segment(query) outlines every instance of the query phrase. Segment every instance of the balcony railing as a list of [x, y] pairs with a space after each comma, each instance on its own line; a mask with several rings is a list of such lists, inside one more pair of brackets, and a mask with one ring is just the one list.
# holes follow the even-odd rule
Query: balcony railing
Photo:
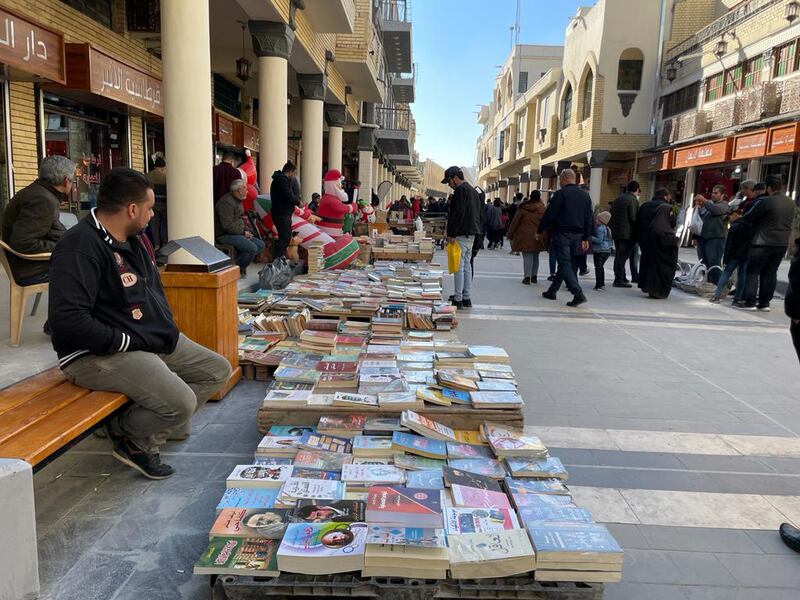
[[375, 107], [375, 120], [378, 127], [385, 130], [398, 131], [410, 131], [411, 121], [411, 113], [409, 109], [379, 107]]
[[411, 10], [409, 0], [376, 0], [376, 11], [380, 19], [384, 21], [407, 22], [411, 22]]
[[690, 54], [700, 50], [703, 45], [710, 40], [723, 34], [735, 28], [738, 24], [765, 9], [784, 0], [750, 0], [727, 13], [671, 49], [665, 54], [664, 61], [667, 62], [684, 54]]

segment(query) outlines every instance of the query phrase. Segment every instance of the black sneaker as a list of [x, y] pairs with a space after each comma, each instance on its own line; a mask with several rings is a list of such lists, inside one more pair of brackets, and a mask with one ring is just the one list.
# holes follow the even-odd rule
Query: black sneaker
[[573, 300], [565, 304], [570, 307], [576, 307], [581, 305], [587, 302], [585, 295], [581, 294], [580, 295], [574, 296]]
[[622, 288], [633, 288], [632, 284], [626, 281], [614, 281], [613, 286], [613, 287]]
[[537, 284], [538, 282], [538, 278], [537, 276], [533, 276], [531, 279], [531, 283], [533, 284]]
[[736, 302], [732, 305], [736, 308], [742, 310], [751, 311], [755, 311], [758, 309], [757, 308], [756, 304], [750, 304], [746, 302], [743, 302], [737, 303]]
[[542, 297], [546, 299], [552, 300], [556, 300], [557, 296], [555, 292], [549, 289], [543, 292], [542, 293]]
[[547, 281], [554, 281], [556, 275], [552, 274], [547, 278]]
[[461, 306], [463, 308], [472, 308], [472, 304], [471, 299], [464, 299], [463, 301], [462, 299]]
[[452, 299], [451, 304], [454, 306], [458, 309], [464, 308], [463, 307], [463, 301], [459, 301], [453, 300]]
[[174, 469], [170, 466], [162, 463], [158, 453], [147, 453], [142, 451], [126, 440], [122, 439], [116, 439], [113, 444], [112, 456], [124, 464], [138, 471], [147, 478], [155, 480], [165, 479], [169, 477], [174, 473]]
[[453, 302], [455, 299], [455, 295], [453, 294], [449, 296], [448, 299], [449, 302]]
[[530, 285], [531, 283], [531, 279], [530, 277], [526, 277], [522, 280], [522, 284], [525, 285]]

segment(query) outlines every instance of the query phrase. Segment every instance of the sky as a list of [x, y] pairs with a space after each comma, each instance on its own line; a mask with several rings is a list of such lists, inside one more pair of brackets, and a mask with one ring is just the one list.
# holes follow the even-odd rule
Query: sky
[[[475, 161], [476, 140], [482, 129], [476, 122], [478, 105], [489, 103], [499, 69], [494, 67], [503, 63], [511, 50], [512, 38], [509, 29], [515, 22], [516, 0], [411, 0], [414, 61], [418, 64], [416, 99], [412, 109], [417, 125], [416, 147], [421, 159], [431, 158], [444, 167], [451, 165], [472, 166]], [[521, 0], [520, 44], [562, 45], [569, 18], [575, 14], [578, 7], [595, 4], [593, 0]]]

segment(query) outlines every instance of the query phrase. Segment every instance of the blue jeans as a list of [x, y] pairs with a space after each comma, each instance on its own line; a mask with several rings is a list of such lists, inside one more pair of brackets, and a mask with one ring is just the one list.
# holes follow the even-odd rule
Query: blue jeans
[[549, 265], [550, 275], [554, 276], [557, 270], [557, 262], [556, 253], [552, 237], [551, 238], [548, 245]]
[[472, 271], [471, 264], [472, 249], [474, 241], [474, 236], [460, 236], [455, 238], [461, 249], [461, 256], [458, 270], [454, 275], [454, 301], [471, 300], [471, 295]]
[[549, 291], [557, 293], [560, 288], [562, 283], [565, 283], [568, 289], [573, 295], [578, 296], [583, 294], [582, 289], [579, 284], [577, 275], [573, 267], [573, 256], [577, 255], [580, 250], [581, 240], [581, 235], [577, 233], [555, 233], [553, 236], [553, 242], [552, 246], [555, 252], [557, 264], [557, 272]]
[[241, 270], [245, 269], [264, 248], [265, 244], [261, 239], [253, 237], [249, 239], [242, 235], [224, 235], [217, 238], [217, 243], [231, 245], [235, 247], [238, 255], [238, 264]]
[[529, 278], [536, 278], [538, 274], [539, 262], [539, 252], [522, 252], [523, 262], [524, 277]]
[[728, 260], [718, 282], [714, 295], [715, 298], [720, 299], [724, 292], [726, 286], [733, 274], [738, 268], [736, 288], [734, 299], [738, 301], [743, 299], [744, 295], [746, 278], [746, 260], [733, 258]]
[[717, 238], [705, 239], [701, 238], [699, 244], [702, 260], [708, 270], [708, 281], [713, 284], [717, 283], [721, 275], [719, 269], [710, 270], [714, 267], [720, 267], [725, 247], [725, 238]]

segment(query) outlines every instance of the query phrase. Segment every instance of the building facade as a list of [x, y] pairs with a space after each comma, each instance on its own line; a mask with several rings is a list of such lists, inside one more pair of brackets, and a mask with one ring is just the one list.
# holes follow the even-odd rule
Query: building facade
[[729, 196], [734, 195], [743, 179], [763, 180], [766, 175], [781, 175], [790, 195], [797, 199], [800, 101], [800, 3], [783, 0], [752, 0], [748, 2], [697, 0], [687, 0], [672, 7], [661, 68], [660, 93], [657, 115], [657, 136], [652, 152], [643, 153], [638, 162], [639, 177], [670, 188], [688, 204], [696, 193], [708, 196], [716, 184], [724, 185]]
[[[410, 107], [414, 94], [410, 15], [405, 0], [215, 0], [201, 3], [183, 0], [0, 0], [6, 43], [0, 42], [0, 152], [3, 166], [0, 175], [0, 210], [14, 193], [35, 180], [40, 159], [53, 153], [68, 156], [79, 165], [74, 193], [64, 208], [81, 215], [94, 205], [100, 180], [109, 169], [120, 165], [147, 171], [159, 155], [167, 158], [170, 238], [198, 235], [213, 240], [212, 167], [226, 149], [250, 152], [257, 163], [261, 188], [268, 191], [271, 175], [289, 159], [298, 164], [304, 200], [320, 189], [323, 171], [335, 167], [369, 194], [383, 181], [390, 181], [390, 196], [411, 192], [411, 181], [397, 167], [412, 164], [414, 125]], [[399, 141], [390, 148], [381, 141], [387, 137]]]

